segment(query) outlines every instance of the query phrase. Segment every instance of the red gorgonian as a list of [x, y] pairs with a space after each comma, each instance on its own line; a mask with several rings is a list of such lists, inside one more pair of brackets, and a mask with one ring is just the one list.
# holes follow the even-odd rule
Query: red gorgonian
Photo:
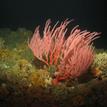
[[51, 22], [52, 21], [48, 20], [45, 25], [45, 27], [43, 32], [43, 36], [42, 38], [40, 34], [39, 25], [36, 29], [28, 45], [29, 47], [32, 51], [35, 57], [46, 64], [47, 66], [56, 65], [57, 67], [57, 71], [55, 72], [56, 76], [55, 81], [66, 80], [64, 79], [71, 78], [75, 78], [86, 72], [89, 67], [93, 61], [94, 55], [93, 49], [92, 46], [92, 41], [99, 37], [99, 33], [95, 32], [90, 32], [86, 30], [82, 31], [77, 27], [79, 26], [74, 27], [69, 34], [67, 39], [65, 39], [65, 37], [67, 30], [67, 25], [71, 22], [67, 20], [66, 20], [59, 25], [57, 22], [53, 27], [50, 26]]

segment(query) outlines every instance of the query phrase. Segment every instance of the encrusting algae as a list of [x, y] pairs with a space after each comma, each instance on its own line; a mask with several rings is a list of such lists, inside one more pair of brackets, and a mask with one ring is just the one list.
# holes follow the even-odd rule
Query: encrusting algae
[[[92, 43], [94, 39], [99, 38], [99, 33], [95, 32], [90, 32], [85, 30], [81, 31], [77, 25], [69, 34], [67, 39], [65, 37], [67, 30], [67, 26], [71, 21], [66, 20], [60, 24], [57, 24], [51, 27], [51, 22], [49, 19], [46, 23], [42, 36], [39, 31], [39, 27], [36, 28], [34, 34], [30, 31], [26, 29], [22, 28], [16, 29], [18, 30], [13, 31], [9, 29], [0, 29], [0, 107], [7, 107], [7, 105], [15, 107], [39, 107], [44, 105], [44, 107], [69, 107], [74, 106], [72, 107], [81, 106], [95, 106], [96, 104], [105, 106], [106, 102], [107, 92], [106, 94], [107, 84], [107, 50], [100, 50], [94, 49]], [[99, 77], [102, 77], [101, 81], [98, 80]], [[32, 33], [34, 35], [31, 37]]]

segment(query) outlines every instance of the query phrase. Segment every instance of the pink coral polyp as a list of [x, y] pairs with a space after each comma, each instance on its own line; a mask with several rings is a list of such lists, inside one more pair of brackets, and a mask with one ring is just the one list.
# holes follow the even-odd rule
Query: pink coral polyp
[[56, 23], [52, 29], [50, 25], [51, 23], [51, 21], [49, 19], [46, 23], [43, 34], [43, 38], [41, 38], [41, 36], [39, 32], [39, 27], [37, 27], [28, 45], [32, 51], [35, 57], [43, 62], [47, 65], [49, 66], [52, 65], [56, 65], [58, 70], [56, 71], [57, 73], [56, 77], [57, 81], [63, 80], [69, 78], [75, 78], [81, 75], [86, 72], [92, 62], [93, 62], [94, 54], [92, 46], [92, 41], [99, 37], [99, 33], [95, 32], [90, 33], [92, 32], [86, 31], [87, 30], [81, 31], [77, 26], [72, 30], [71, 31], [66, 40], [65, 37], [67, 30], [67, 25], [71, 22], [67, 20], [63, 21], [58, 27], [58, 23]]

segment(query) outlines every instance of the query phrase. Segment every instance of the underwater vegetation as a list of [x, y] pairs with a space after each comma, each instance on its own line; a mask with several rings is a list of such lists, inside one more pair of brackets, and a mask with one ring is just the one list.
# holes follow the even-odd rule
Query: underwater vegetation
[[69, 33], [67, 25], [70, 24], [70, 21], [66, 20], [60, 24], [58, 22], [51, 28], [51, 22], [52, 21], [48, 20], [45, 25], [45, 26], [42, 34], [38, 26], [34, 33], [31, 31], [24, 28], [19, 28], [15, 30], [12, 30], [8, 28], [0, 29], [0, 107], [11, 107], [11, 105], [14, 107], [42, 107], [44, 104], [44, 107], [82, 107], [80, 106], [90, 107], [98, 105], [100, 107], [106, 107], [107, 91], [107, 50], [101, 49], [96, 49], [92, 42], [96, 39], [100, 37], [100, 33], [92, 32], [85, 30], [82, 31], [78, 26], [74, 27]]
[[[104, 51], [100, 53], [98, 53], [95, 56], [93, 63], [91, 66], [93, 70], [93, 72], [95, 71], [94, 69], [96, 69], [96, 71], [98, 75], [100, 74], [105, 76], [107, 76], [106, 74], [107, 74], [107, 52], [104, 52]], [[93, 69], [93, 68], [95, 68]], [[99, 74], [98, 74], [99, 73]]]

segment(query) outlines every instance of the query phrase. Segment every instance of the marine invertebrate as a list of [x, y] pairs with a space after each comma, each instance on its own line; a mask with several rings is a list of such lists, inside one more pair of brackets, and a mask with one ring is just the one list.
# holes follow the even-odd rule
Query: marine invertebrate
[[99, 37], [99, 33], [95, 32], [91, 32], [87, 31], [86, 30], [82, 31], [77, 26], [72, 30], [71, 31], [67, 39], [65, 39], [65, 37], [67, 30], [67, 25], [71, 22], [67, 20], [63, 21], [58, 27], [58, 23], [55, 24], [53, 28], [52, 29], [50, 25], [51, 21], [49, 19], [46, 23], [43, 34], [43, 38], [42, 39], [39, 30], [39, 25], [36, 29], [33, 36], [30, 41], [28, 45], [29, 47], [32, 51], [35, 57], [43, 62], [47, 65], [49, 66], [54, 65], [56, 65], [57, 69], [57, 72], [55, 72], [55, 81], [66, 80], [64, 79], [71, 78], [75, 78], [86, 72], [86, 71], [92, 62], [93, 60], [94, 54], [92, 46], [92, 41]]
[[106, 74], [107, 76], [107, 71], [106, 73], [107, 69], [107, 53], [105, 52], [100, 53], [96, 54], [93, 62], [91, 67], [92, 69], [92, 70], [96, 68], [100, 68], [98, 69], [103, 72], [101, 74], [105, 75]]
[[101, 77], [102, 73], [102, 71], [97, 67], [91, 69], [93, 70], [91, 71], [94, 77]]

